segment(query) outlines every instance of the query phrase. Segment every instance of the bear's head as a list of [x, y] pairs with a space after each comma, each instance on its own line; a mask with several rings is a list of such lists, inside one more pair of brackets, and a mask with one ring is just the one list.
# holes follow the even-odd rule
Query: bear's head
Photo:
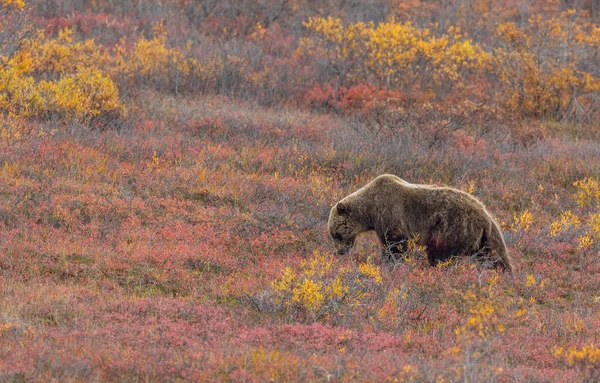
[[343, 255], [353, 247], [357, 235], [363, 231], [360, 221], [355, 218], [350, 205], [345, 202], [339, 202], [331, 209], [328, 224], [329, 233], [335, 242], [338, 249], [337, 253]]

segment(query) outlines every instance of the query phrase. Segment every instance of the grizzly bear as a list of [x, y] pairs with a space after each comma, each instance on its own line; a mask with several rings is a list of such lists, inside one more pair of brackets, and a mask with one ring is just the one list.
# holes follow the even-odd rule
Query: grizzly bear
[[[482, 259], [491, 260], [495, 267], [499, 266], [506, 271], [513, 272], [513, 267], [511, 258], [507, 251], [499, 226], [479, 201], [469, 194], [453, 188], [428, 185], [411, 184], [394, 175], [385, 174], [377, 177], [366, 185], [335, 204], [331, 210], [328, 223], [329, 233], [337, 245], [339, 254], [344, 254], [353, 246], [356, 236], [360, 233], [374, 229], [384, 249], [390, 244], [405, 244], [407, 239], [412, 236], [418, 236], [418, 244], [426, 246], [429, 264], [433, 266], [454, 256], [476, 256]], [[393, 254], [397, 255], [402, 249], [394, 246]]]

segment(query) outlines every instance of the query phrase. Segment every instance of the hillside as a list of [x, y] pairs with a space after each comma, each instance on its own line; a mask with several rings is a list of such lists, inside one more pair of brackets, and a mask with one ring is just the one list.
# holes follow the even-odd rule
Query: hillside
[[[270, 381], [543, 382], [598, 381], [600, 377], [600, 32], [595, 2], [497, 1], [249, 1], [40, 1], [0, 0], [0, 382], [47, 381]], [[483, 269], [467, 258], [429, 268], [423, 248], [411, 240], [404, 261], [394, 265], [383, 263], [375, 236], [363, 235], [351, 255], [337, 256], [326, 229], [330, 206], [382, 173], [393, 173], [411, 182], [453, 186], [477, 196], [500, 223], [517, 271], [512, 274]]]

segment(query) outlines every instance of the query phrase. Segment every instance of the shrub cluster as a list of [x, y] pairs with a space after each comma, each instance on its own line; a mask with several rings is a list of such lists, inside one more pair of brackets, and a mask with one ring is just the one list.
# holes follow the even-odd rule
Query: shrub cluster
[[[460, 23], [428, 27], [392, 18], [366, 22], [348, 22], [341, 18], [317, 16], [307, 17], [296, 28], [285, 31], [276, 23], [256, 23], [240, 34], [207, 37], [207, 32], [200, 33], [197, 40], [182, 40], [168, 31], [174, 29], [161, 18], [147, 34], [131, 37], [123, 36], [115, 43], [104, 46], [92, 38], [74, 38], [73, 26], [59, 29], [56, 39], [43, 33], [25, 33], [33, 30], [32, 23], [14, 22], [17, 18], [26, 19], [27, 9], [20, 1], [1, 4], [0, 23], [14, 41], [5, 45], [0, 52], [2, 76], [6, 85], [2, 90], [2, 111], [28, 116], [57, 115], [67, 118], [92, 118], [99, 114], [122, 115], [125, 109], [116, 100], [121, 95], [131, 95], [142, 89], [151, 88], [176, 94], [205, 92], [233, 95], [271, 103], [298, 103], [312, 105], [335, 104], [343, 110], [379, 100], [388, 105], [434, 102], [445, 104], [470, 101], [503, 109], [522, 118], [592, 121], [600, 109], [600, 76], [597, 51], [600, 41], [598, 29], [583, 13], [572, 10], [557, 14], [531, 16], [526, 23], [500, 22], [490, 28], [489, 38], [461, 29]], [[76, 93], [85, 94], [99, 82], [104, 82], [95, 97], [67, 104], [58, 99], [60, 93], [85, 83]], [[77, 75], [80, 67], [89, 70]], [[41, 79], [51, 83], [42, 85]]]
[[271, 297], [274, 313], [283, 316], [292, 322], [307, 320], [315, 322], [320, 320], [331, 321], [339, 320], [340, 316], [350, 315], [352, 311], [363, 305], [368, 298], [377, 294], [381, 287], [382, 279], [379, 267], [369, 262], [360, 263], [356, 266], [351, 268], [344, 268], [330, 255], [322, 255], [316, 250], [312, 258], [302, 262], [298, 271], [286, 267], [280, 276], [271, 283]]

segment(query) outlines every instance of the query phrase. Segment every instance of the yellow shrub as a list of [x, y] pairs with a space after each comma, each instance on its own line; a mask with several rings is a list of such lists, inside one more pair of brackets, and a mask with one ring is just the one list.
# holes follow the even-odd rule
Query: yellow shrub
[[576, 361], [580, 361], [585, 360], [592, 363], [600, 362], [600, 348], [599, 348], [592, 344], [581, 347], [581, 349], [577, 349], [575, 348], [567, 350], [565, 354], [569, 363], [572, 364]]
[[562, 347], [558, 347], [553, 350], [554, 355], [557, 357], [562, 357], [566, 360], [567, 364], [571, 366], [576, 365], [580, 367], [590, 367], [596, 365], [600, 362], [600, 348], [599, 348], [593, 344], [588, 344], [579, 349], [576, 347], [565, 349]]
[[326, 56], [332, 64], [344, 77], [339, 80], [357, 82], [374, 79], [379, 85], [388, 89], [392, 88], [411, 89], [417, 82], [424, 90], [447, 85], [449, 81], [457, 81], [465, 69], [476, 69], [484, 67], [489, 60], [488, 56], [478, 45], [463, 37], [456, 28], [451, 28], [445, 36], [433, 37], [429, 30], [415, 27], [411, 24], [393, 21], [377, 24], [360, 22], [344, 26], [340, 19], [327, 18], [310, 18], [304, 25], [313, 34], [314, 40], [302, 39], [301, 48], [307, 56], [316, 54]]
[[1, 0], [0, 2], [0, 6], [7, 7], [12, 7], [17, 9], [21, 9], [25, 6], [25, 2], [22, 0]]
[[288, 291], [293, 289], [293, 285], [292, 285], [296, 278], [296, 276], [290, 267], [286, 267], [283, 272], [281, 276], [277, 279], [271, 282], [271, 287], [276, 291], [283, 292]]
[[14, 53], [10, 59], [3, 58], [5, 65], [0, 67], [0, 112], [9, 113], [18, 117], [58, 117], [65, 120], [77, 120], [82, 121], [97, 118], [118, 118], [124, 116], [125, 108], [119, 98], [119, 92], [113, 81], [98, 69], [98, 65], [105, 66], [107, 59], [102, 59], [100, 47], [90, 40], [83, 42], [72, 42], [72, 30], [63, 29], [57, 39], [46, 39], [40, 31], [35, 37], [23, 40], [20, 49]]
[[[4, 142], [8, 144], [20, 140], [23, 136], [23, 131], [25, 130], [24, 123], [23, 119], [17, 117], [9, 113], [8, 116], [0, 116], [0, 141]], [[8, 164], [9, 163], [5, 162], [5, 167], [8, 168]]]
[[530, 287], [536, 284], [536, 281], [533, 275], [531, 274], [527, 274], [526, 276], [526, 280], [525, 285], [526, 287]]
[[581, 250], [585, 250], [591, 247], [594, 243], [592, 239], [588, 236], [587, 235], [583, 235], [578, 238], [578, 249]]
[[551, 223], [550, 227], [550, 231], [548, 235], [550, 237], [554, 237], [559, 234], [562, 230], [563, 229], [562, 225], [560, 221], [555, 221]]
[[306, 308], [311, 311], [315, 312], [319, 310], [322, 306], [325, 298], [322, 292], [322, 284], [316, 282], [311, 279], [304, 279], [299, 286], [293, 289], [292, 294], [292, 302], [298, 303]]
[[589, 231], [590, 235], [591, 235], [599, 240], [600, 240], [600, 213], [598, 213], [590, 215], [588, 223], [589, 225]]
[[585, 109], [585, 95], [596, 93], [600, 90], [600, 79], [588, 72], [596, 65], [593, 55], [600, 40], [600, 34], [592, 33], [594, 26], [578, 17], [575, 11], [568, 11], [557, 17], [544, 19], [540, 16], [533, 16], [525, 26], [519, 28], [512, 22], [502, 24], [497, 27], [494, 34], [497, 47], [494, 51], [494, 57], [496, 72], [503, 87], [502, 96], [507, 107], [525, 116], [542, 117], [559, 119], [576, 117], [577, 110]]
[[110, 78], [106, 77], [98, 70], [94, 68], [82, 68], [76, 74], [64, 76], [57, 82], [40, 81], [39, 86], [45, 105], [45, 111], [50, 114], [59, 116], [66, 119], [85, 120], [100, 117], [122, 117], [125, 113], [124, 105], [120, 102], [118, 89]]
[[6, 112], [11, 113], [17, 116], [28, 117], [38, 115], [43, 108], [43, 100], [41, 95], [33, 78], [26, 76], [17, 68], [13, 66], [8, 66], [4, 68], [0, 67], [0, 112]]
[[111, 59], [110, 70], [113, 78], [120, 78], [128, 84], [141, 83], [145, 85], [153, 85], [159, 87], [166, 87], [177, 92], [186, 85], [197, 85], [205, 82], [208, 78], [216, 73], [218, 68], [223, 68], [224, 64], [222, 60], [212, 59], [204, 63], [199, 62], [191, 53], [191, 42], [182, 48], [166, 46], [166, 35], [160, 35], [150, 40], [142, 38], [137, 42], [132, 50], [125, 49], [123, 42], [114, 49], [114, 54]]
[[166, 49], [163, 38], [156, 38], [149, 40], [142, 38], [136, 43], [129, 61], [125, 69], [129, 75], [138, 74], [142, 76], [165, 76], [172, 58], [176, 61], [179, 55], [176, 50]]
[[600, 206], [600, 184], [597, 179], [589, 177], [582, 180], [576, 181], [573, 185], [577, 188], [575, 199], [578, 205], [582, 207], [589, 205], [590, 203], [594, 203], [596, 206]]
[[370, 263], [366, 262], [368, 263], [363, 263], [359, 264], [359, 271], [365, 276], [373, 280], [378, 283], [379, 283], [383, 280], [382, 279], [379, 268]]
[[118, 89], [111, 79], [103, 75], [99, 70], [92, 68], [85, 68], [74, 74], [63, 76], [59, 81], [41, 81], [37, 84], [33, 77], [25, 75], [16, 68], [10, 66], [4, 69], [0, 68], [0, 111], [22, 117], [39, 117], [58, 116], [67, 120], [73, 119], [84, 120], [99, 117], [123, 117], [126, 109], [119, 99]]
[[533, 218], [530, 212], [527, 209], [519, 215], [515, 213], [513, 216], [514, 223], [512, 227], [515, 231], [528, 231], [533, 222]]
[[560, 219], [551, 223], [550, 227], [550, 231], [548, 235], [550, 237], [554, 237], [559, 234], [559, 233], [571, 228], [578, 228], [581, 224], [581, 220], [574, 214], [569, 210], [562, 212]]
[[92, 40], [87, 40], [83, 42], [72, 42], [72, 36], [73, 32], [69, 29], [64, 29], [59, 32], [57, 39], [46, 39], [40, 31], [37, 37], [32, 39], [27, 40], [22, 49], [23, 54], [22, 58], [30, 61], [30, 66], [29, 70], [44, 78], [55, 77], [62, 74], [75, 72], [80, 68], [100, 68], [104, 67], [108, 64], [109, 56], [105, 54], [102, 47], [98, 45]]
[[[504, 321], [508, 319], [511, 314], [510, 308], [511, 300], [507, 300], [496, 295], [499, 278], [499, 275], [494, 275], [484, 284], [478, 287], [474, 285], [464, 293], [461, 297], [469, 311], [469, 316], [465, 323], [455, 329], [455, 334], [463, 347], [476, 346], [481, 342], [491, 341], [505, 331], [505, 326]], [[515, 317], [522, 317], [527, 311], [522, 308], [515, 313]], [[532, 276], [528, 275], [526, 284], [535, 283], [535, 279]]]
[[395, 326], [401, 324], [405, 319], [404, 315], [407, 310], [407, 306], [408, 290], [403, 286], [400, 288], [394, 288], [388, 292], [377, 313], [377, 318], [382, 322]]
[[349, 309], [362, 304], [364, 299], [371, 294], [373, 285], [381, 285], [382, 279], [379, 268], [369, 263], [362, 263], [351, 269], [339, 267], [338, 261], [331, 256], [322, 255], [316, 250], [311, 258], [301, 263], [299, 270], [295, 271], [287, 266], [280, 276], [271, 282], [271, 287], [273, 294], [274, 302], [280, 306], [287, 314], [301, 317], [307, 314], [309, 318], [315, 321], [326, 316], [340, 313], [344, 308]]

